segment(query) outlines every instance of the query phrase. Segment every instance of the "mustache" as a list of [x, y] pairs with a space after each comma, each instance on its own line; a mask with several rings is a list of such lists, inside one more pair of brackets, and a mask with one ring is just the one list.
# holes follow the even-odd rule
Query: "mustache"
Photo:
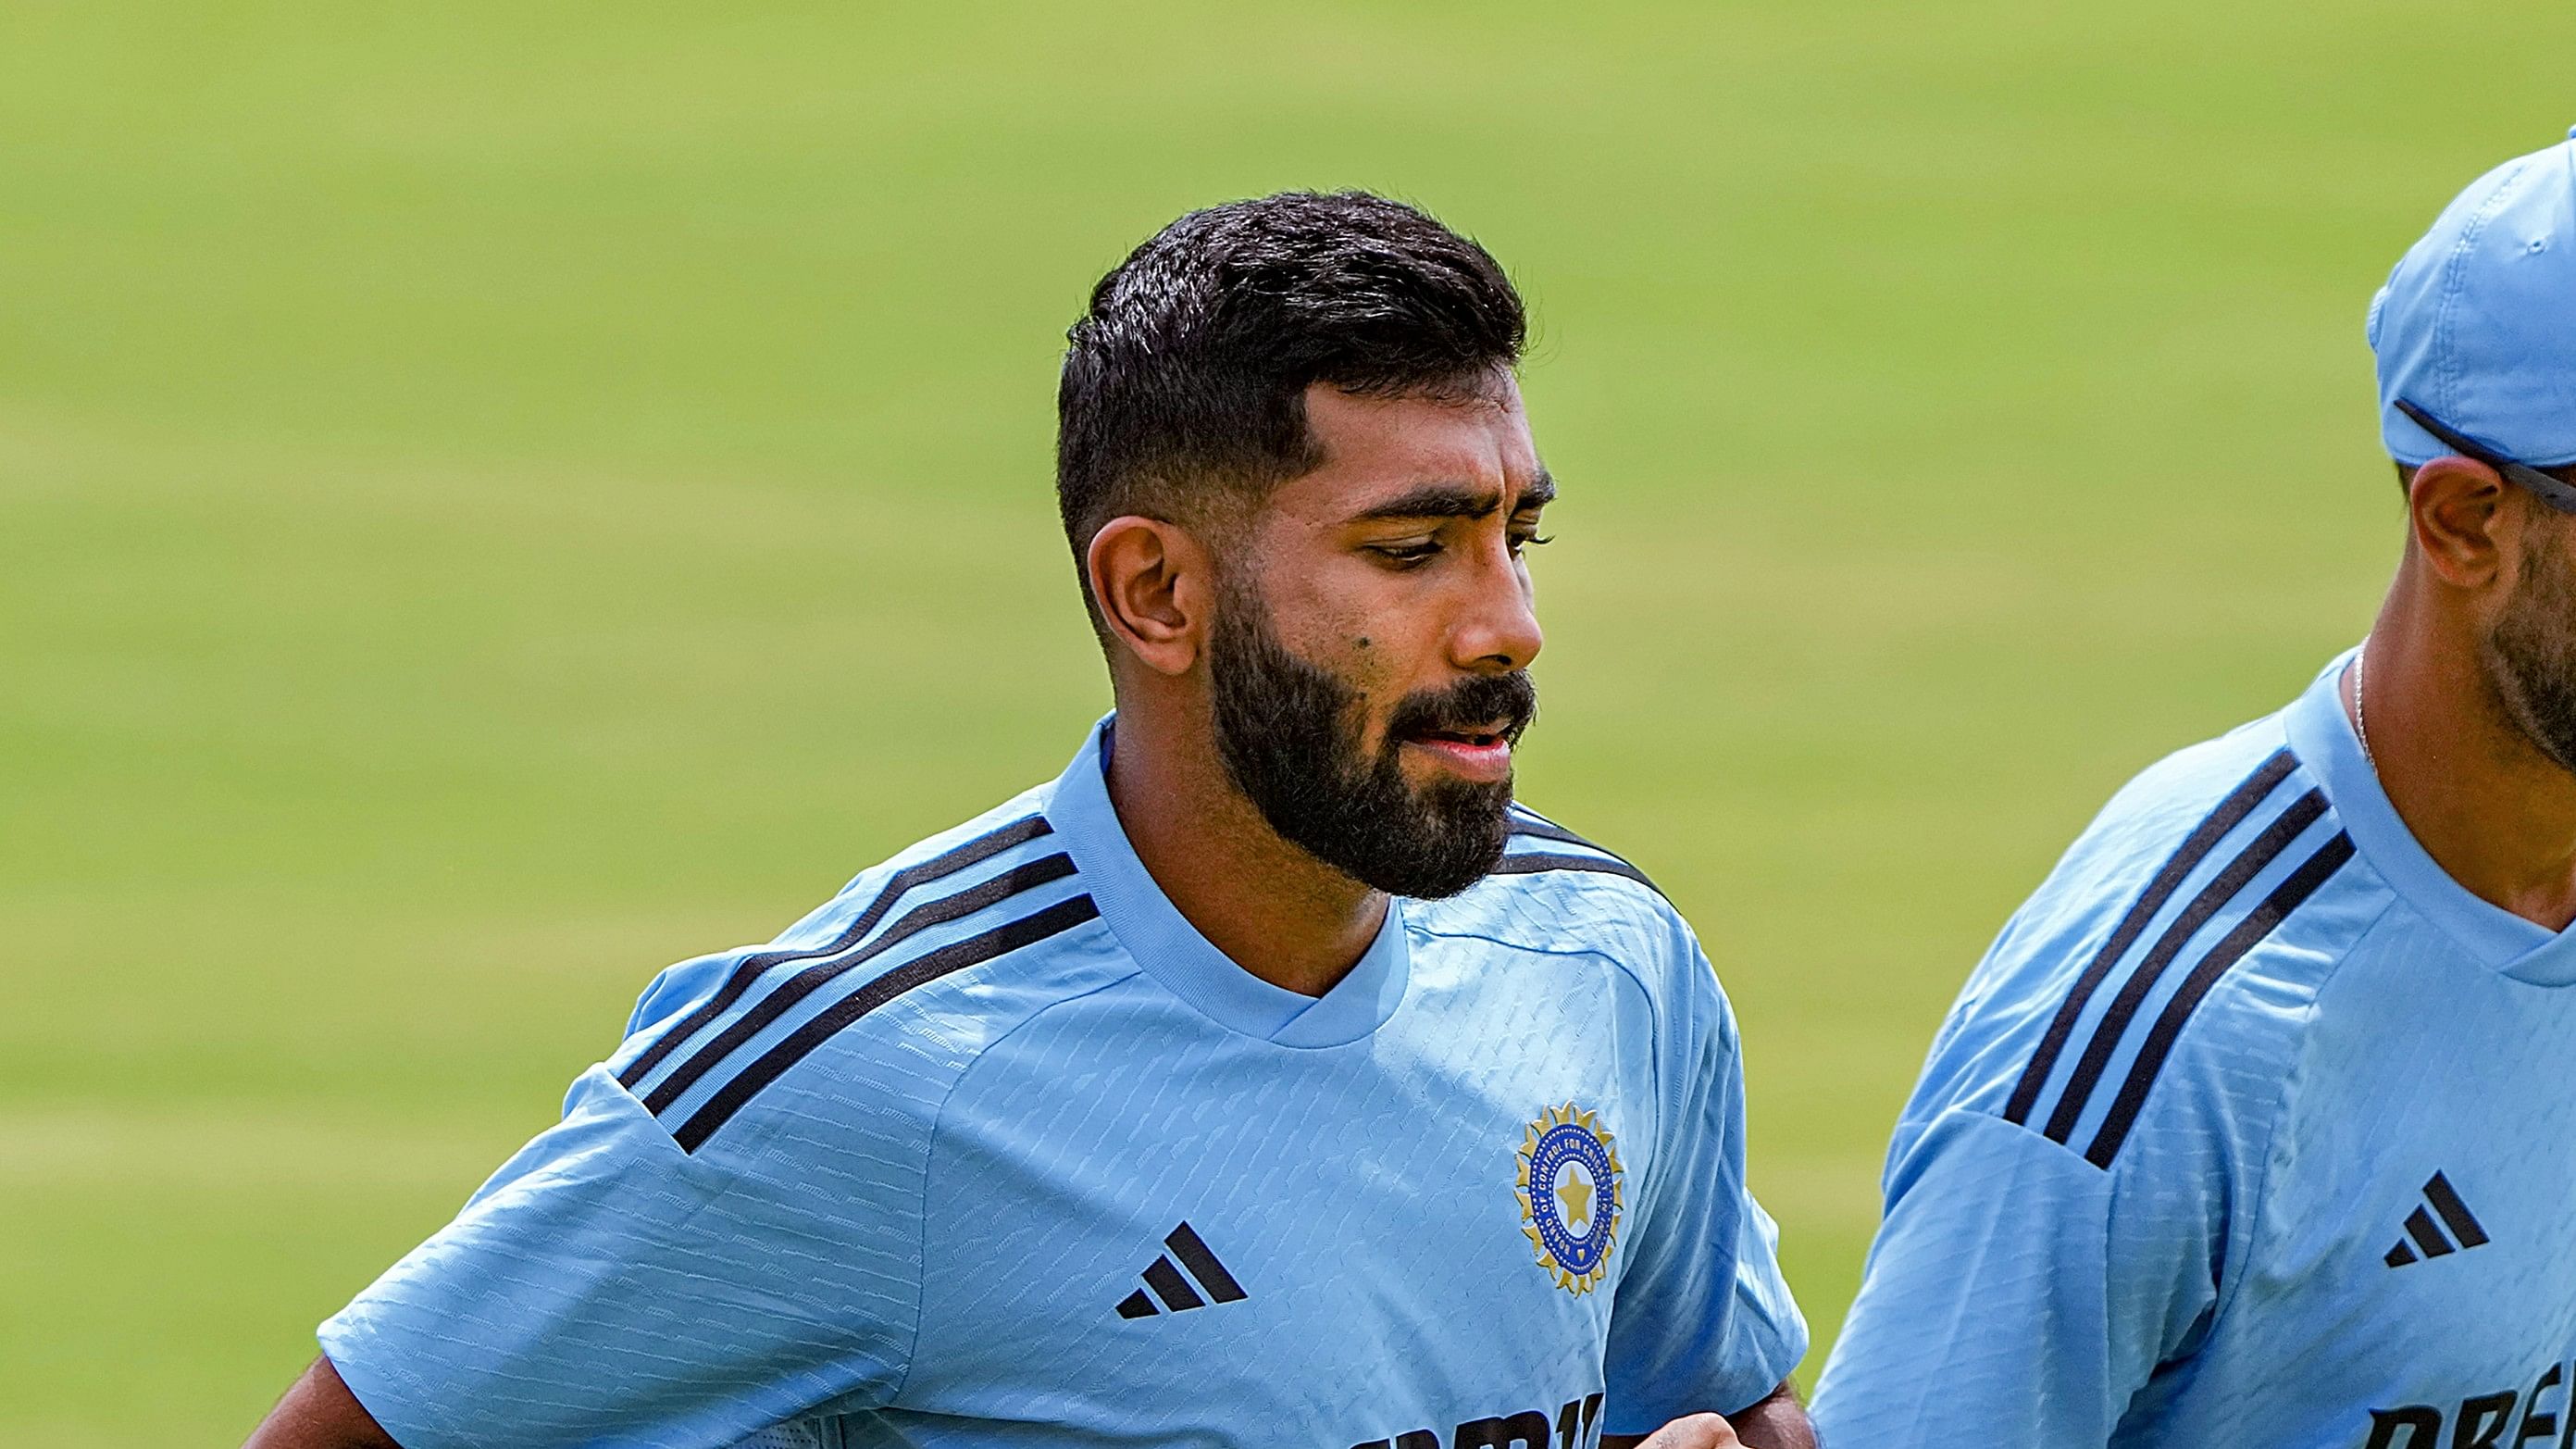
[[1484, 731], [1500, 723], [1500, 735], [1514, 744], [1537, 716], [1537, 688], [1525, 670], [1507, 674], [1469, 678], [1448, 686], [1409, 693], [1391, 709], [1387, 731], [1390, 741], [1426, 733]]

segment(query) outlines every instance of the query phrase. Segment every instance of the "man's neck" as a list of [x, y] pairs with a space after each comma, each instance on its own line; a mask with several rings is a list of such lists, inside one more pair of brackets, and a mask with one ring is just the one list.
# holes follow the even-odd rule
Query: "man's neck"
[[1384, 921], [1389, 898], [1354, 881], [1278, 836], [1230, 780], [1201, 729], [1176, 729], [1122, 714], [1116, 727], [1108, 780], [1109, 796], [1133, 850], [1166, 897], [1210, 943], [1253, 976], [1293, 992], [1320, 997], [1347, 975], [1373, 943]]
[[2443, 642], [2401, 603], [2392, 599], [2369, 642], [2362, 677], [2367, 704], [2357, 706], [2350, 669], [2340, 689], [2345, 707], [2364, 735], [2384, 791], [2414, 837], [2453, 880], [2480, 898], [2555, 932], [2576, 921], [2576, 778], [2545, 756], [2506, 717], [2480, 669], [2475, 649]]

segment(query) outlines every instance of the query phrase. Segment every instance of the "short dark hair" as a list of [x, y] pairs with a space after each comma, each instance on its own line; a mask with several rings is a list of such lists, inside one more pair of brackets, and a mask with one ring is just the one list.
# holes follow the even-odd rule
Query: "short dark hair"
[[1078, 568], [1099, 526], [1124, 513], [1183, 518], [1217, 495], [1253, 496], [1322, 462], [1306, 421], [1304, 391], [1316, 381], [1370, 396], [1471, 394], [1520, 358], [1527, 330], [1523, 302], [1499, 265], [1482, 247], [1411, 206], [1362, 191], [1289, 192], [1197, 210], [1167, 225], [1098, 282], [1085, 315], [1070, 329], [1060, 385], [1057, 478], [1060, 510]]

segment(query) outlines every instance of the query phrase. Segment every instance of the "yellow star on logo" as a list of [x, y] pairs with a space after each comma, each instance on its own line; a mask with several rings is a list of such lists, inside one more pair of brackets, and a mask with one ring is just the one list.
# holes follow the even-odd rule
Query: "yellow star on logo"
[[1570, 1102], [1545, 1109], [1531, 1122], [1517, 1155], [1516, 1198], [1522, 1225], [1538, 1266], [1563, 1290], [1579, 1296], [1598, 1287], [1605, 1278], [1621, 1214], [1622, 1167], [1610, 1133], [1602, 1129], [1598, 1117]]
[[1566, 1209], [1568, 1225], [1589, 1225], [1593, 1185], [1577, 1173], [1569, 1170], [1557, 1188], [1557, 1195]]

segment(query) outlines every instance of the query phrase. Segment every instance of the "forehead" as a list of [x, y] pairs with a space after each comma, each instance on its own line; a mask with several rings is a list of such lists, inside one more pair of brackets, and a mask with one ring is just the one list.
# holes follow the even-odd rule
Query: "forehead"
[[1306, 395], [1308, 425], [1324, 456], [1321, 467], [1276, 487], [1269, 501], [1274, 510], [1324, 522], [1337, 521], [1430, 483], [1458, 484], [1503, 494], [1507, 506], [1539, 476], [1540, 466], [1516, 382], [1505, 373], [1485, 395], [1458, 399], [1358, 396], [1318, 383]]

